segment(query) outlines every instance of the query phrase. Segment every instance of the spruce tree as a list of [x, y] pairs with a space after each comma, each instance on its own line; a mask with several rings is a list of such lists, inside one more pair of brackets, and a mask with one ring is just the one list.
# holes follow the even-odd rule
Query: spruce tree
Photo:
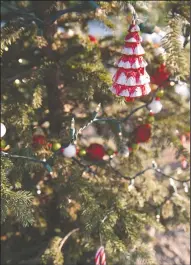
[[[1, 93], [1, 123], [6, 126], [6, 133], [1, 139], [1, 163], [2, 265], [78, 265], [93, 264], [96, 251], [102, 244], [105, 248], [107, 264], [122, 265], [143, 263], [149, 265], [159, 264], [150, 243], [154, 239], [149, 236], [148, 229], [153, 227], [159, 231], [165, 231], [182, 224], [189, 228], [189, 152], [182, 141], [190, 132], [189, 121], [189, 100], [183, 91], [189, 82], [189, 23], [190, 17], [188, 1], [155, 1], [1, 1]], [[111, 93], [112, 74], [117, 68], [117, 62], [120, 58], [125, 36], [133, 18], [137, 21], [142, 35], [148, 38], [150, 33], [159, 37], [159, 27], [164, 28], [166, 35], [162, 38], [160, 46], [153, 41], [143, 38], [144, 57], [148, 64], [147, 71], [151, 78], [151, 93], [132, 101], [127, 101]], [[179, 170], [164, 173], [163, 151], [171, 149], [174, 153], [174, 160], [179, 166]], [[100, 25], [114, 33], [103, 37], [90, 36], [88, 32], [89, 22], [93, 20], [99, 21]], [[152, 114], [156, 108], [161, 102], [162, 110]], [[185, 36], [182, 43], [180, 37]]]

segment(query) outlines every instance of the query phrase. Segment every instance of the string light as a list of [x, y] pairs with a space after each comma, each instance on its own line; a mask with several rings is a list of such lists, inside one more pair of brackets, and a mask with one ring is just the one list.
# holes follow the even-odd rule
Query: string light
[[160, 222], [160, 209], [157, 210], [156, 218], [157, 222]]
[[173, 179], [171, 177], [169, 180], [171, 186], [173, 187], [175, 195], [176, 194], [178, 194], [177, 189], [177, 188]]
[[18, 85], [22, 82], [18, 79], [17, 79], [13, 82], [17, 85]]
[[41, 194], [41, 190], [39, 188], [37, 191], [37, 194], [41, 195], [39, 194]]
[[71, 129], [75, 129], [75, 120], [76, 119], [72, 118], [71, 123]]
[[187, 194], [189, 190], [188, 189], [188, 185], [185, 181], [183, 184], [184, 190]]
[[157, 169], [157, 164], [153, 159], [152, 164], [153, 169]]
[[96, 109], [97, 114], [99, 112], [101, 107], [101, 103], [99, 103]]
[[128, 188], [128, 191], [130, 191], [134, 189], [134, 184], [135, 180], [133, 178], [130, 182], [130, 184]]

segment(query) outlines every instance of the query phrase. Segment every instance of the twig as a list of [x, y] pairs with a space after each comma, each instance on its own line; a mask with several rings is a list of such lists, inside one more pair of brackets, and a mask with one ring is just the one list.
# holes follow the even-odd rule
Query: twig
[[77, 229], [74, 229], [65, 236], [61, 241], [59, 246], [59, 250], [60, 252], [62, 248], [68, 238], [74, 233], [80, 230], [78, 229], [80, 228], [75, 228]]

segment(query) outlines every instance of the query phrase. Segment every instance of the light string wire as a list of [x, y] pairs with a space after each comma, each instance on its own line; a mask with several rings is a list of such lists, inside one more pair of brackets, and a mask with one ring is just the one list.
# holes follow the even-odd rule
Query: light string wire
[[[139, 110], [145, 107], [147, 108], [148, 105], [152, 102], [155, 97], [157, 92], [160, 87], [158, 87], [153, 93], [152, 98], [146, 103], [134, 109], [124, 118], [120, 119], [112, 118], [108, 118], [104, 117], [100, 118], [97, 117], [101, 106], [99, 103], [96, 109], [96, 110], [93, 114], [92, 120], [82, 127], [77, 131], [75, 129], [75, 122], [74, 118], [72, 118], [70, 130], [70, 133], [71, 139], [68, 145], [74, 142], [82, 132], [85, 129], [90, 125], [95, 122], [105, 121], [106, 122], [114, 122], [118, 124], [119, 134], [120, 135], [122, 140], [122, 123], [128, 121], [131, 116]], [[60, 153], [63, 148], [63, 146], [59, 149], [52, 155], [46, 160], [41, 160], [37, 158], [33, 157], [21, 156], [13, 154], [7, 153], [1, 150], [1, 156], [9, 158], [13, 158], [24, 159], [32, 161], [37, 163], [41, 163], [49, 173], [51, 176], [53, 172], [52, 168], [49, 163], [50, 161], [60, 154]], [[77, 159], [73, 157], [73, 161], [85, 169], [87, 172], [95, 174], [88, 166], [83, 165], [80, 160]], [[142, 175], [143, 173], [151, 168], [150, 167], [146, 169], [137, 173], [133, 178], [137, 176]], [[154, 170], [156, 171], [162, 175], [173, 179], [172, 177], [168, 176], [163, 173], [158, 168]], [[130, 180], [132, 178], [124, 176], [122, 177]], [[170, 81], [177, 82], [176, 80], [172, 80]], [[119, 176], [122, 173], [118, 172]], [[178, 181], [180, 180], [175, 179], [174, 180]], [[184, 181], [180, 181], [181, 182], [186, 182]], [[188, 181], [190, 180], [185, 180]]]

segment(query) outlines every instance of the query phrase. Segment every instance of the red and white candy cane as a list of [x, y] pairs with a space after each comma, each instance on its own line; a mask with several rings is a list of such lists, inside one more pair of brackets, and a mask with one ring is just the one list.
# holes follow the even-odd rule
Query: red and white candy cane
[[106, 265], [106, 257], [105, 253], [104, 248], [102, 245], [97, 251], [95, 257], [95, 265]]

